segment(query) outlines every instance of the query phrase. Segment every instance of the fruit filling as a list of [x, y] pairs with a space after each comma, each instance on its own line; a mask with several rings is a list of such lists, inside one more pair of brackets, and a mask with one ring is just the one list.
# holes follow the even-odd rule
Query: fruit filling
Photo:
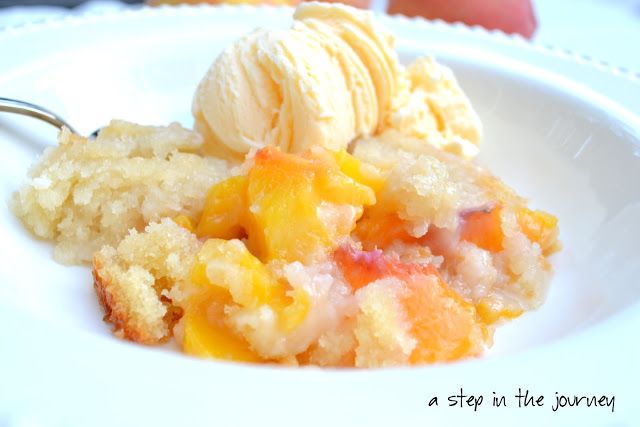
[[11, 200], [12, 210], [35, 236], [55, 241], [54, 257], [62, 263], [92, 263], [95, 291], [116, 336], [151, 346], [174, 339], [183, 352], [199, 357], [242, 362], [363, 368], [448, 362], [479, 356], [491, 345], [496, 327], [542, 305], [553, 273], [549, 257], [560, 248], [557, 218], [546, 212], [529, 208], [527, 201], [472, 160], [480, 148], [482, 124], [450, 69], [425, 56], [404, 67], [394, 48], [394, 38], [376, 23], [372, 14], [341, 5], [304, 1], [295, 11], [291, 28], [255, 30], [222, 51], [198, 86], [193, 101], [194, 130], [177, 125], [145, 126], [114, 120], [93, 140], [62, 130], [56, 147], [47, 150], [29, 173], [30, 178]]
[[[273, 147], [262, 148], [246, 159], [233, 176], [213, 185], [207, 193], [202, 213], [195, 221], [180, 215], [161, 224], [167, 232], [188, 235], [192, 242], [188, 273], [164, 280], [165, 286], [159, 293], [172, 313], [181, 313], [171, 328], [182, 350], [195, 356], [236, 361], [304, 365], [372, 367], [447, 362], [480, 355], [491, 344], [494, 327], [540, 305], [551, 273], [547, 256], [557, 248], [557, 226], [554, 216], [530, 209], [503, 184], [488, 180], [484, 169], [461, 166], [452, 158], [423, 154], [425, 166], [439, 168], [451, 188], [464, 188], [471, 200], [481, 200], [482, 206], [468, 207], [453, 194], [432, 194], [441, 184], [432, 178], [431, 187], [395, 171], [406, 166], [400, 155], [396, 164], [367, 161], [367, 150], [379, 149], [370, 140], [357, 149], [358, 157], [344, 151], [334, 152], [317, 147], [299, 154], [284, 153]], [[428, 220], [406, 214], [414, 206], [450, 197]], [[109, 267], [95, 264], [96, 277], [110, 277]], [[393, 188], [404, 188], [405, 198], [388, 192]], [[129, 240], [145, 237], [144, 233], [130, 236]]]

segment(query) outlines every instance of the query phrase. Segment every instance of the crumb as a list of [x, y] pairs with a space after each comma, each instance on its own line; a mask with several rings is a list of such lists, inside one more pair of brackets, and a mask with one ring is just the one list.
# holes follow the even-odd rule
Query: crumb
[[65, 130], [59, 134], [59, 146], [49, 149], [31, 171], [30, 179], [14, 197], [11, 203], [12, 210], [36, 236], [55, 241], [54, 258], [58, 261], [67, 264], [89, 263], [94, 253], [105, 245], [115, 245], [131, 229], [142, 230], [149, 222], [182, 214], [194, 219], [200, 214], [208, 188], [228, 175], [228, 164], [221, 160], [202, 157], [193, 153], [202, 145], [201, 136], [176, 124], [165, 127], [142, 126], [114, 120], [95, 140], [84, 138]]
[[95, 254], [93, 264], [94, 287], [105, 313], [105, 320], [113, 324], [115, 334], [133, 341], [148, 344], [155, 344], [163, 341], [171, 335], [171, 329], [180, 317], [181, 309], [172, 303], [171, 292], [175, 284], [189, 280], [190, 271], [200, 244], [194, 235], [171, 220], [166, 218], [160, 222], [148, 225], [142, 234], [133, 229], [116, 247], [106, 246]]

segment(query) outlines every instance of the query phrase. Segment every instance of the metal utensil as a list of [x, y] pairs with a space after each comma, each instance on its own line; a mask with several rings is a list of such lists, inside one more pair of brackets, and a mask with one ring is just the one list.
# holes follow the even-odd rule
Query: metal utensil
[[[68, 128], [72, 133], [79, 134], [72, 126], [58, 115], [45, 108], [35, 104], [10, 98], [0, 97], [0, 112], [5, 112], [23, 115], [35, 118], [50, 124], [60, 129], [64, 127]], [[100, 129], [96, 129], [89, 137], [96, 137]]]

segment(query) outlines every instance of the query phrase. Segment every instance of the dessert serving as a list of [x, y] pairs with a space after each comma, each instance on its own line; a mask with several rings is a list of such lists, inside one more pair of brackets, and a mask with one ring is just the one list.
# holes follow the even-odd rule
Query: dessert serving
[[54, 258], [64, 264], [91, 264], [96, 294], [116, 336], [150, 346], [172, 340], [188, 355], [244, 362], [362, 368], [447, 362], [478, 356], [491, 345], [495, 327], [541, 305], [553, 273], [549, 256], [559, 249], [557, 218], [528, 206], [527, 201], [472, 160], [481, 148], [481, 122], [450, 70], [427, 56], [405, 66], [399, 63], [392, 36], [377, 25], [371, 13], [340, 5], [304, 3], [295, 10], [293, 24], [288, 29], [258, 29], [231, 44], [219, 55], [196, 89], [193, 102], [194, 127], [140, 125], [114, 119], [94, 140], [62, 130], [57, 146], [48, 150], [30, 172], [29, 181], [14, 195], [11, 208], [34, 235], [55, 242]]

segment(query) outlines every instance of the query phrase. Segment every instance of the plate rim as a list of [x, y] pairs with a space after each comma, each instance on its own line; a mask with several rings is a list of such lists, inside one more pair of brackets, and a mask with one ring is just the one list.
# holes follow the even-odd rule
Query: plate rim
[[[198, 15], [202, 13], [211, 14], [239, 15], [248, 14], [290, 14], [296, 8], [284, 5], [214, 4], [201, 3], [203, 4], [189, 4], [150, 6], [146, 5], [132, 6], [115, 10], [91, 11], [47, 18], [0, 28], [0, 43], [8, 39], [30, 33], [44, 31], [62, 26], [96, 23], [117, 19], [147, 18], [157, 16]], [[488, 29], [478, 25], [470, 25], [460, 22], [447, 22], [441, 19], [429, 19], [419, 16], [411, 17], [398, 13], [390, 14], [379, 11], [371, 11], [379, 22], [394, 22], [412, 26], [417, 29], [424, 28], [458, 32], [464, 34], [478, 36], [524, 49], [538, 52], [575, 62], [610, 74], [640, 84], [640, 70], [622, 67], [589, 54], [550, 43], [543, 43], [527, 39], [519, 34], [510, 34], [498, 29]]]
[[[101, 14], [89, 14], [78, 17], [66, 17], [36, 24], [27, 24], [13, 30], [3, 30], [0, 34], [0, 47], [8, 38], [17, 37], [29, 32], [48, 31], [62, 25], [77, 24], [81, 25], [107, 21], [114, 18], [119, 20], [123, 16], [140, 17], [159, 14], [199, 14], [203, 8], [215, 10], [216, 15], [222, 9], [233, 9], [234, 14], [249, 10], [252, 13], [262, 12], [265, 7], [233, 6], [183, 6], [176, 8], [145, 8], [140, 11], [118, 11]], [[587, 334], [597, 330], [599, 337], [606, 333], [606, 327], [613, 322], [622, 322], [632, 316], [637, 324], [640, 317], [637, 313], [632, 313], [640, 304], [637, 302], [619, 313], [577, 334], [571, 336], [571, 340], [565, 340], [538, 347], [513, 355], [474, 360], [464, 363], [444, 367], [447, 372], [455, 372], [459, 370], [467, 371], [472, 366], [496, 366], [507, 357], [515, 363], [536, 358], [539, 354], [547, 354], [559, 346], [565, 346], [570, 343], [590, 341]], [[475, 29], [461, 24], [448, 24], [443, 22], [429, 21], [419, 18], [410, 18], [393, 16], [383, 18], [384, 23], [389, 19], [395, 22], [412, 21], [419, 27], [451, 30], [467, 35], [478, 33], [488, 40], [501, 41], [511, 46], [528, 51], [538, 52], [538, 48], [532, 46], [525, 40], [515, 36], [509, 36], [500, 32], [490, 32], [480, 28]], [[444, 366], [439, 365], [435, 367], [409, 368], [404, 367], [391, 370], [379, 370], [366, 372], [366, 375], [372, 375], [377, 378], [391, 378], [396, 374], [405, 377], [411, 373], [425, 377]], [[635, 84], [633, 74], [627, 80], [624, 73], [616, 74], [615, 68], [607, 67], [603, 68], [589, 60], [582, 63], [570, 54], [566, 59], [581, 66], [586, 65], [613, 78], [622, 85]], [[205, 366], [201, 362], [182, 358], [180, 371], [196, 372], [196, 367], [201, 369]], [[318, 371], [311, 369], [302, 371], [304, 375], [298, 375], [301, 371], [289, 369], [278, 369], [278, 373], [285, 373], [289, 376], [314, 377], [318, 375]], [[252, 366], [233, 364], [231, 371], [263, 372], [265, 379], [273, 369], [256, 369]], [[362, 377], [365, 373], [351, 370], [346, 376], [342, 371], [339, 375], [330, 375], [330, 379]], [[279, 11], [290, 13], [291, 7], [267, 7], [271, 11]], [[122, 345], [112, 351], [120, 353], [128, 353], [131, 349]], [[143, 348], [133, 348], [145, 357], [151, 357]], [[540, 53], [559, 58], [555, 53], [549, 52], [543, 47]], [[220, 369], [230, 369], [229, 364], [218, 364]], [[67, 331], [68, 336], [76, 336], [79, 331]], [[103, 337], [93, 337], [102, 341], [108, 341]], [[0, 309], [0, 318], [7, 314]], [[170, 360], [158, 357], [153, 360]], [[1, 300], [0, 307], [6, 306]], [[210, 371], [218, 371], [219, 369], [210, 369]], [[96, 346], [104, 347], [103, 343]], [[90, 332], [82, 331], [92, 336]], [[146, 10], [153, 10], [152, 14]], [[0, 336], [4, 336], [1, 330]]]

